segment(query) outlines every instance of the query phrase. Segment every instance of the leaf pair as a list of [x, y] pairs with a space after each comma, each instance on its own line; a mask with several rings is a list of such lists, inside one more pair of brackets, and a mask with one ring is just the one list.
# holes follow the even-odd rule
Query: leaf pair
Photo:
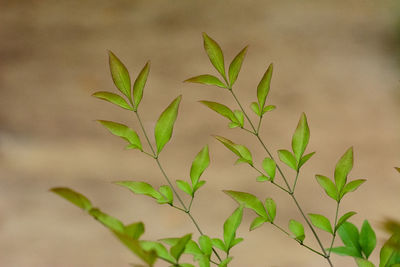
[[147, 62], [137, 77], [134, 83], [132, 91], [131, 90], [131, 81], [129, 73], [127, 69], [120, 59], [116, 56], [113, 52], [109, 51], [109, 64], [112, 78], [115, 85], [120, 92], [127, 97], [132, 106], [122, 97], [116, 94], [109, 92], [102, 91], [94, 93], [93, 96], [98, 98], [109, 102], [119, 106], [125, 109], [132, 110], [136, 111], [140, 103], [143, 96], [143, 90], [146, 83], [150, 68], [150, 62]]
[[149, 196], [155, 199], [156, 199], [159, 204], [168, 204], [172, 205], [173, 203], [173, 192], [170, 186], [166, 185], [162, 186], [159, 188], [159, 192], [156, 190], [149, 184], [145, 182], [125, 181], [121, 181], [119, 182], [115, 182], [115, 184], [117, 184], [127, 188], [131, 191], [136, 194], [140, 194]]
[[316, 153], [313, 152], [303, 156], [304, 153], [309, 141], [310, 135], [309, 127], [307, 121], [305, 113], [302, 114], [292, 138], [292, 149], [293, 153], [287, 150], [278, 150], [278, 153], [280, 160], [294, 170], [298, 172], [303, 165]]
[[273, 223], [276, 216], [276, 204], [274, 200], [268, 197], [265, 201], [265, 205], [255, 196], [251, 194], [243, 192], [237, 191], [228, 190], [224, 190], [224, 192], [245, 208], [248, 208], [254, 211], [259, 217], [255, 218], [251, 224], [250, 230], [254, 230], [263, 224], [263, 223], [268, 222]]
[[253, 162], [251, 153], [248, 148], [242, 145], [236, 144], [232, 141], [228, 139], [221, 136], [215, 136], [215, 138], [219, 141], [226, 147], [238, 156], [239, 158], [236, 162], [236, 163], [240, 163], [242, 162], [247, 163], [251, 165], [253, 165]]
[[[212, 241], [208, 236], [204, 235], [200, 236], [198, 240], [198, 244], [192, 240], [188, 240], [183, 250], [179, 249], [180, 250], [176, 249], [177, 246], [184, 244], [182, 240], [186, 241], [188, 235], [181, 238], [171, 238], [161, 239], [161, 241], [171, 246], [170, 253], [171, 254], [175, 252], [181, 252], [181, 254], [177, 254], [173, 257], [174, 256], [169, 256], [170, 261], [175, 262], [177, 263], [179, 259], [182, 254], [189, 254], [193, 255], [195, 261], [198, 261], [200, 267], [210, 267], [210, 259], [212, 251]], [[185, 264], [180, 263], [179, 266], [194, 266], [190, 264]], [[165, 248], [164, 255], [168, 255], [168, 252]]]
[[202, 174], [209, 165], [210, 161], [208, 145], [206, 145], [196, 156], [193, 162], [191, 167], [190, 172], [191, 185], [187, 182], [183, 180], [177, 180], [176, 182], [178, 187], [187, 194], [192, 197], [194, 197], [195, 192], [207, 182], [205, 181], [201, 181], [199, 180]]
[[229, 254], [230, 249], [242, 241], [243, 241], [243, 238], [236, 238], [236, 232], [241, 223], [243, 215], [243, 207], [241, 204], [227, 219], [224, 223], [223, 228], [223, 237], [224, 241], [220, 240], [222, 239], [216, 238], [212, 239], [212, 243], [214, 247], [218, 248], [225, 252], [226, 252], [228, 256]]
[[89, 199], [88, 199], [83, 195], [69, 188], [60, 187], [58, 188], [52, 188], [51, 191], [72, 203], [76, 206], [84, 210], [94, 218], [101, 223], [111, 231], [112, 231], [117, 238], [135, 254], [152, 267], [157, 258], [157, 253], [153, 250], [147, 250], [143, 249], [138, 240], [144, 232], [144, 226], [141, 222], [130, 224], [125, 226], [122, 222], [115, 218], [103, 212], [97, 208], [93, 207]]
[[250, 106], [254, 113], [260, 117], [261, 117], [267, 112], [272, 110], [276, 108], [274, 105], [271, 105], [265, 106], [266, 100], [267, 97], [270, 89], [270, 85], [273, 71], [273, 64], [270, 64], [263, 76], [257, 87], [257, 97], [258, 103], [256, 102], [252, 102], [251, 106]]
[[209, 85], [214, 85], [219, 87], [226, 88], [230, 90], [236, 81], [242, 65], [245, 56], [247, 52], [247, 46], [240, 51], [235, 57], [230, 64], [229, 69], [229, 83], [226, 76], [225, 67], [224, 56], [221, 48], [217, 42], [210, 37], [205, 33], [203, 33], [204, 48], [212, 64], [222, 77], [227, 84], [224, 84], [221, 80], [214, 76], [209, 74], [196, 76], [186, 80], [185, 82], [189, 82], [198, 83]]
[[334, 229], [333, 229], [329, 219], [324, 216], [320, 214], [308, 214], [312, 224], [318, 228], [331, 234], [335, 234], [338, 228], [340, 228], [342, 224], [343, 224], [351, 217], [357, 213], [352, 211], [346, 213], [340, 217]]
[[257, 181], [261, 182], [265, 181], [269, 181], [273, 182], [275, 177], [276, 171], [276, 164], [274, 160], [270, 158], [265, 158], [262, 163], [262, 166], [266, 174], [267, 175], [262, 175], [258, 177], [257, 176]]
[[341, 255], [345, 255], [357, 258], [362, 258], [367, 260], [374, 249], [376, 245], [376, 235], [374, 231], [367, 220], [365, 220], [361, 228], [361, 231], [359, 232], [356, 226], [349, 222], [344, 222], [338, 229], [338, 233], [344, 245], [345, 246], [332, 248], [331, 252]]
[[233, 111], [228, 107], [222, 104], [216, 102], [208, 101], [203, 100], [199, 102], [201, 103], [223, 116], [230, 120], [229, 126], [230, 128], [234, 128], [238, 127], [243, 128], [244, 124], [244, 114], [242, 111], [238, 110]]
[[332, 182], [332, 180], [325, 176], [321, 175], [316, 175], [317, 181], [320, 185], [325, 191], [327, 195], [338, 202], [344, 197], [347, 193], [355, 191], [358, 187], [366, 181], [365, 179], [360, 179], [354, 180], [348, 183], [347, 182], [347, 177], [353, 166], [353, 149], [351, 146], [339, 160], [337, 164], [336, 163], [334, 178], [335, 176], [335, 183]]

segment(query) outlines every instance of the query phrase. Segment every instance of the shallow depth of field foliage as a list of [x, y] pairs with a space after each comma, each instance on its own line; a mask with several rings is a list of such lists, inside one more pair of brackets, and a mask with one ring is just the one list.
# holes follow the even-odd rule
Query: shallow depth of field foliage
[[[140, 113], [141, 101], [150, 70], [150, 62], [147, 62], [133, 82], [126, 67], [114, 53], [109, 50], [109, 63], [112, 79], [119, 93], [104, 91], [95, 92], [93, 96], [111, 103], [129, 112], [133, 112], [140, 125], [140, 129], [132, 129], [126, 125], [113, 121], [97, 120], [112, 134], [125, 140], [126, 149], [139, 150], [143, 155], [154, 159], [165, 181], [165, 185], [155, 188], [145, 181], [118, 181], [114, 184], [129, 190], [135, 194], [145, 195], [162, 205], [167, 205], [186, 214], [189, 223], [193, 224], [193, 231], [199, 233], [199, 238], [195, 238], [190, 232], [177, 237], [162, 236], [157, 240], [146, 240], [143, 236], [145, 229], [143, 222], [124, 223], [95, 207], [89, 199], [82, 194], [69, 188], [59, 187], [50, 190], [69, 201], [86, 212], [110, 230], [141, 262], [140, 266], [154, 266], [159, 261], [169, 262], [170, 266], [183, 267], [197, 266], [204, 267], [214, 265], [223, 267], [235, 260], [230, 250], [237, 245], [245, 245], [244, 239], [236, 235], [238, 227], [248, 227], [251, 232], [260, 227], [272, 227], [281, 232], [283, 238], [290, 238], [306, 249], [325, 259], [327, 266], [335, 266], [333, 255], [354, 257], [355, 266], [366, 267], [400, 267], [400, 224], [392, 219], [386, 220], [385, 226], [391, 234], [380, 250], [380, 262], [375, 264], [368, 260], [376, 245], [377, 241], [376, 234], [367, 219], [358, 227], [350, 222], [352, 216], [356, 215], [356, 211], [340, 209], [340, 204], [351, 199], [351, 193], [357, 190], [366, 180], [350, 178], [354, 160], [352, 146], [339, 157], [333, 174], [315, 174], [315, 180], [321, 187], [321, 194], [325, 194], [331, 198], [336, 210], [335, 214], [319, 214], [305, 211], [296, 196], [296, 186], [301, 180], [301, 168], [310, 162], [315, 152], [306, 151], [310, 138], [310, 129], [306, 114], [299, 114], [299, 121], [294, 130], [290, 148], [284, 147], [276, 151], [270, 151], [262, 135], [262, 123], [264, 118], [277, 107], [268, 99], [273, 73], [273, 64], [269, 65], [254, 91], [255, 101], [251, 103], [242, 103], [235, 94], [234, 86], [239, 74], [248, 49], [245, 46], [227, 66], [221, 47], [215, 40], [203, 32], [204, 49], [211, 63], [218, 73], [219, 77], [208, 74], [199, 75], [189, 78], [185, 82], [209, 85], [221, 88], [233, 97], [237, 106], [233, 109], [221, 103], [205, 100], [199, 102], [222, 117], [220, 123], [227, 123], [228, 128], [239, 128], [257, 140], [265, 153], [262, 162], [255, 162], [251, 152], [244, 144], [239, 144], [225, 136], [214, 136], [222, 145], [232, 152], [232, 158], [236, 160], [235, 164], [246, 164], [251, 172], [259, 173], [253, 181], [285, 192], [297, 209], [303, 220], [289, 220], [286, 225], [279, 225], [274, 221], [279, 214], [279, 204], [266, 195], [264, 199], [259, 199], [250, 192], [231, 191], [228, 187], [223, 192], [237, 203], [237, 207], [225, 221], [221, 223], [221, 234], [217, 236], [208, 236], [205, 227], [198, 223], [191, 209], [192, 205], [199, 190], [206, 190], [202, 175], [210, 164], [210, 157], [208, 145], [203, 146], [193, 160], [187, 179], [181, 180], [170, 177], [165, 170], [159, 156], [172, 137], [175, 122], [178, 118], [179, 106], [183, 96], [178, 96], [161, 112], [154, 129], [154, 137], [149, 135], [143, 124]], [[254, 211], [255, 218], [249, 226], [241, 225], [244, 208]], [[327, 232], [331, 238], [329, 243], [323, 244], [320, 235], [321, 231]], [[193, 255], [193, 262], [187, 263], [187, 257], [181, 258], [185, 254]], [[287, 173], [282, 170], [281, 165], [287, 165], [292, 171]], [[318, 246], [313, 247], [307, 243], [311, 239], [315, 239]], [[189, 195], [190, 202], [186, 202], [180, 197], [184, 194]], [[254, 113], [258, 119], [254, 121], [250, 119], [249, 112]], [[321, 195], [314, 195], [317, 200]], [[206, 126], [207, 120], [202, 122]]]

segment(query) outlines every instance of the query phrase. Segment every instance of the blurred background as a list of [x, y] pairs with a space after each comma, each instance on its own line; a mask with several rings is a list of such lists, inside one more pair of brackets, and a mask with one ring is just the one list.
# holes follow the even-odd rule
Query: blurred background
[[[210, 145], [211, 165], [202, 177], [208, 182], [199, 192], [193, 205], [193, 213], [206, 233], [213, 237], [222, 237], [222, 224], [238, 205], [220, 190], [227, 189], [250, 192], [262, 199], [273, 197], [278, 204], [277, 223], [285, 228], [290, 218], [301, 220], [299, 214], [290, 198], [269, 185], [256, 182], [257, 173], [245, 165], [232, 166], [236, 157], [213, 138], [212, 134], [222, 135], [250, 148], [258, 165], [265, 156], [257, 141], [244, 131], [228, 129], [226, 120], [199, 104], [198, 100], [220, 101], [232, 108], [237, 108], [229, 93], [223, 89], [193, 84], [182, 84], [183, 80], [199, 74], [216, 74], [203, 49], [201, 33], [206, 32], [218, 42], [224, 50], [227, 63], [246, 45], [250, 46], [235, 88], [237, 94], [248, 110], [251, 102], [256, 100], [256, 86], [271, 61], [275, 67], [271, 89], [267, 102], [278, 107], [264, 118], [261, 135], [272, 151], [290, 148], [291, 138], [302, 111], [307, 114], [311, 132], [308, 152], [318, 152], [303, 169], [297, 188], [297, 195], [306, 212], [321, 213], [333, 219], [336, 204], [324, 194], [313, 176], [318, 173], [332, 178], [335, 164], [348, 147], [354, 146], [355, 165], [348, 179], [365, 178], [369, 181], [342, 201], [340, 214], [353, 210], [359, 213], [350, 220], [358, 226], [367, 218], [377, 231], [380, 246], [387, 235], [380, 227], [380, 221], [389, 216], [400, 219], [400, 177], [393, 167], [400, 165], [399, 83], [400, 51], [400, 4], [396, 1], [345, 0], [331, 1], [304, 0], [300, 1], [211, 1], [139, 1], [133, 0], [98, 1], [1, 0], [0, 8], [0, 266], [10, 267], [33, 266], [70, 266], [83, 267], [128, 266], [139, 261], [102, 226], [80, 210], [47, 190], [53, 186], [67, 186], [85, 194], [97, 207], [127, 223], [142, 221], [147, 225], [144, 238], [152, 240], [193, 232], [197, 240], [195, 228], [184, 214], [165, 205], [161, 206], [145, 196], [136, 196], [110, 182], [118, 180], [144, 180], [157, 187], [165, 183], [154, 161], [137, 151], [124, 150], [124, 141], [112, 136], [94, 120], [101, 119], [118, 121], [139, 129], [132, 114], [90, 96], [96, 91], [116, 91], [109, 74], [107, 48], [117, 54], [135, 77], [149, 58], [153, 63], [141, 106], [145, 127], [151, 132], [160, 113], [177, 94], [184, 94], [172, 141], [166, 147], [160, 158], [168, 174], [175, 179], [188, 179], [191, 162], [199, 150], [206, 144]], [[311, 253], [268, 225], [249, 233], [248, 228], [255, 215], [247, 210], [238, 234], [246, 240], [231, 251], [235, 259], [230, 266], [307, 267], [328, 266], [323, 259]], [[334, 256], [335, 266], [354, 266], [353, 259]], [[317, 248], [311, 233], [307, 232], [306, 243]], [[378, 260], [379, 249], [372, 254], [373, 262]], [[321, 232], [324, 244], [329, 244], [328, 236]], [[291, 180], [294, 173], [284, 168]]]

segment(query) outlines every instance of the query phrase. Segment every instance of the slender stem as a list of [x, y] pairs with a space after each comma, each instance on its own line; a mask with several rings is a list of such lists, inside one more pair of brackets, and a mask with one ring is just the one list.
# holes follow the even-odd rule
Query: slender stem
[[[162, 173], [166, 181], [167, 181], [171, 188], [173, 192], [176, 196], [181, 205], [182, 205], [183, 209], [175, 206], [173, 204], [172, 207], [173, 207], [188, 214], [188, 215], [197, 229], [200, 234], [204, 235], [196, 220], [194, 218], [190, 212], [190, 209], [188, 209], [180, 197], [167, 175], [163, 168], [155, 151], [149, 139], [145, 129], [139, 115], [137, 111], [135, 111], [136, 117], [137, 117], [141, 127], [143, 133], [152, 151], [154, 156], [153, 157], [156, 161], [158, 166]], [[220, 262], [223, 260], [221, 258], [214, 248], [212, 250]], [[191, 206], [193, 199], [193, 197], [190, 205]], [[217, 263], [214, 264], [218, 265]]]
[[252, 134], [254, 134], [254, 132], [246, 128], [242, 127], [241, 129], [242, 129]]
[[262, 120], [262, 115], [261, 117], [260, 115], [259, 120], [256, 133], [259, 134], [261, 124]]
[[330, 257], [331, 251], [332, 248], [335, 240], [337, 229], [336, 229], [338, 214], [339, 209], [340, 201], [337, 202], [335, 218], [334, 229], [332, 240], [330, 245], [328, 253], [328, 257]]
[[[323, 255], [327, 260], [330, 266], [333, 267], [333, 265], [321, 242], [321, 241], [316, 232], [314, 228], [300, 206], [296, 198], [293, 193], [293, 190], [291, 189], [287, 179], [283, 173], [281, 169], [277, 163], [276, 166], [277, 168], [286, 185], [290, 195], [294, 201], [296, 205], [302, 216], [311, 230], [321, 249], [322, 253], [318, 253], [319, 255]], [[275, 161], [272, 155], [260, 137], [254, 126], [252, 122], [243, 108], [240, 102], [234, 93], [232, 89], [230, 91], [239, 106], [252, 128], [254, 132], [253, 134], [255, 135], [271, 159]]]
[[294, 193], [298, 178], [299, 174], [299, 169], [296, 174], [296, 175], [293, 187], [292, 192]]
[[276, 224], [272, 222], [270, 223], [289, 237], [293, 239], [301, 245], [315, 253], [318, 254], [323, 257], [327, 257], [326, 256], [318, 251], [317, 251], [314, 249], [305, 244], [299, 240], [295, 239], [291, 237], [290, 233], [289, 233], [285, 230]]
[[192, 196], [188, 209], [189, 213], [191, 211], [191, 207], [194, 199], [194, 196]]
[[146, 132], [142, 122], [139, 115], [138, 111], [135, 111], [135, 113], [141, 127], [143, 133], [147, 141], [147, 142], [153, 153], [154, 157], [156, 157], [156, 154], [154, 149], [152, 145]]
[[273, 222], [270, 223], [277, 228], [288, 236], [290, 237], [291, 236], [290, 233], [285, 230]]
[[333, 267], [333, 265], [324, 248], [320, 239], [315, 231], [315, 230], [306, 216], [299, 204], [294, 194], [290, 194], [295, 203], [297, 207], [307, 224], [311, 230], [319, 245], [324, 256], [327, 260], [331, 267]]
[[257, 134], [256, 129], [253, 124], [252, 122], [243, 108], [238, 99], [233, 91], [234, 90], [230, 90], [231, 93], [235, 99], [240, 108], [245, 116], [247, 120], [251, 126], [255, 134], [256, 132]]
[[[281, 186], [273, 181], [274, 180], [270, 180], [271, 183], [275, 186], [284, 191], [285, 191], [285, 192], [290, 194], [290, 192], [286, 189]], [[251, 164], [249, 164], [250, 166], [262, 175], [266, 175], [264, 173], [253, 165]]]
[[187, 207], [186, 206], [182, 200], [179, 195], [176, 191], [170, 180], [166, 174], [158, 158], [159, 157], [155, 158], [155, 159], [165, 179], [168, 183], [176, 196], [178, 200], [184, 209], [187, 211]]
[[186, 213], [186, 210], [183, 209], [174, 205], [171, 205], [171, 207], [172, 207]]

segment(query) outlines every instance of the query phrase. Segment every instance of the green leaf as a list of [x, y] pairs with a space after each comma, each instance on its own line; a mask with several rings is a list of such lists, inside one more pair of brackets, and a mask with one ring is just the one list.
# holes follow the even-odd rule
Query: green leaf
[[395, 167], [395, 168], [400, 174], [400, 167]]
[[230, 262], [233, 258], [231, 257], [229, 257], [225, 259], [217, 266], [220, 267], [227, 267]]
[[243, 238], [238, 238], [234, 239], [231, 243], [231, 247], [233, 247], [238, 244], [244, 240]]
[[159, 257], [167, 260], [173, 262], [175, 262], [175, 260], [169, 253], [165, 247], [165, 246], [160, 243], [152, 241], [140, 241], [140, 244], [143, 249], [147, 251], [149, 251], [154, 250]]
[[128, 141], [130, 145], [129, 144], [128, 148], [138, 149], [142, 151], [142, 145], [140, 140], [136, 132], [132, 129], [123, 124], [118, 123], [110, 121], [100, 120], [98, 121], [113, 134], [124, 139], [124, 140]]
[[375, 265], [371, 262], [367, 260], [359, 258], [355, 258], [355, 260], [357, 264], [358, 267], [375, 267]]
[[125, 109], [129, 110], [133, 110], [133, 108], [127, 103], [125, 99], [118, 95], [110, 92], [102, 91], [100, 91], [93, 94], [91, 95], [93, 96], [100, 99], [104, 100], [119, 106]]
[[263, 168], [270, 178], [271, 181], [273, 181], [275, 176], [276, 169], [276, 165], [275, 161], [270, 158], [265, 158], [262, 163], [262, 166]]
[[259, 107], [262, 111], [264, 108], [266, 99], [270, 89], [270, 85], [273, 69], [273, 64], [270, 64], [267, 70], [263, 76], [257, 88], [257, 95], [259, 106]]
[[78, 207], [88, 212], [91, 208], [92, 210], [92, 205], [89, 199], [88, 199], [83, 195], [69, 188], [61, 187], [56, 187], [58, 188], [53, 188], [49, 190], [69, 201]]
[[239, 122], [239, 126], [242, 127], [244, 126], [244, 114], [243, 112], [239, 110], [235, 110], [234, 113], [235, 116], [238, 122]]
[[162, 198], [161, 194], [157, 191], [149, 184], [145, 182], [125, 181], [121, 181], [119, 182], [115, 182], [115, 184], [117, 184], [127, 188], [136, 194], [141, 194], [146, 195], [158, 200], [158, 199], [162, 199]]
[[157, 154], [159, 154], [165, 145], [170, 139], [172, 135], [174, 124], [176, 120], [179, 106], [182, 96], [180, 95], [172, 101], [170, 105], [163, 111], [158, 120], [155, 127], [155, 137], [157, 148]]
[[170, 252], [173, 257], [174, 257], [178, 262], [180, 257], [184, 251], [187, 243], [191, 240], [191, 234], [188, 234], [179, 239], [178, 242], [173, 246], [170, 248]]
[[240, 127], [240, 125], [239, 124], [234, 122], [230, 122], [228, 125], [228, 127], [232, 129], [235, 128]]
[[258, 198], [251, 194], [243, 192], [228, 190], [223, 190], [224, 194], [225, 193], [231, 197], [241, 205], [244, 205], [245, 208], [247, 208], [251, 209], [257, 213], [258, 215], [268, 219], [268, 217], [265, 209], [262, 203]]
[[265, 113], [273, 110], [277, 108], [276, 107], [275, 105], [270, 105], [266, 106], [263, 108], [262, 115], [266, 114]]
[[105, 226], [114, 232], [125, 233], [125, 228], [121, 221], [103, 212], [96, 208], [92, 208], [89, 212], [90, 215], [100, 222]]
[[179, 267], [196, 267], [194, 265], [187, 263], [183, 263], [179, 264]]
[[203, 180], [204, 181], [200, 181], [194, 186], [193, 190], [193, 194], [201, 187], [207, 182]]
[[263, 114], [260, 114], [260, 110], [259, 105], [257, 102], [252, 102], [250, 108], [251, 106], [252, 111], [257, 115], [260, 116]]
[[232, 61], [229, 67], [229, 77], [230, 87], [232, 87], [236, 80], [241, 68], [245, 55], [246, 55], [248, 46], [246, 46], [240, 51]]
[[252, 157], [251, 153], [245, 146], [236, 144], [234, 143], [230, 140], [220, 136], [213, 136], [230, 150], [240, 157], [240, 159], [243, 159], [243, 162], [246, 162], [250, 164], [253, 164], [252, 159]]
[[292, 138], [292, 146], [293, 152], [297, 162], [300, 162], [300, 160], [308, 144], [310, 136], [309, 125], [308, 127], [307, 119], [305, 113], [302, 113], [296, 129], [294, 134]]
[[328, 177], [321, 175], [316, 175], [316, 180], [325, 191], [328, 196], [337, 201], [338, 201], [338, 194], [336, 186]]
[[303, 242], [305, 238], [304, 229], [303, 225], [299, 222], [295, 220], [291, 219], [289, 222], [289, 228], [290, 230], [293, 234], [295, 239], [299, 240], [301, 243]]
[[203, 147], [203, 148], [196, 156], [191, 166], [190, 172], [190, 176], [191, 180], [193, 186], [197, 184], [200, 177], [205, 170], [209, 165], [210, 161], [209, 152], [208, 146], [207, 145]]
[[167, 202], [167, 203], [172, 204], [173, 202], [173, 192], [170, 186], [166, 185], [159, 187], [159, 192], [166, 198]]
[[204, 45], [205, 50], [210, 60], [213, 65], [222, 76], [225, 80], [226, 79], [224, 62], [224, 58], [223, 53], [220, 47], [216, 41], [211, 38], [205, 33], [203, 33]]
[[364, 220], [360, 233], [359, 239], [359, 243], [363, 252], [367, 259], [368, 259], [370, 255], [374, 249], [376, 245], [376, 235], [374, 231], [367, 220]]
[[337, 223], [336, 228], [335, 226], [335, 231], [345, 222], [351, 217], [357, 213], [353, 211], [349, 211], [351, 212], [348, 212], [341, 216]]
[[195, 241], [191, 240], [187, 243], [187, 244], [183, 253], [186, 254], [190, 254], [194, 256], [194, 260], [196, 261], [205, 256], [204, 255], [204, 254], [199, 247]]
[[138, 223], [133, 223], [126, 226], [125, 227], [125, 234], [126, 234], [131, 237], [135, 239], [139, 239], [142, 234], [144, 233], [145, 229], [144, 224], [141, 222], [136, 222]]
[[291, 152], [287, 150], [278, 150], [278, 155], [281, 161], [287, 165], [294, 170], [297, 171], [297, 162], [295, 158]]
[[224, 231], [224, 237], [225, 247], [229, 250], [232, 246], [232, 241], [235, 240], [236, 232], [236, 231], [240, 224], [242, 220], [243, 214], [243, 205], [239, 206], [225, 222], [223, 227]]
[[276, 205], [275, 201], [271, 198], [267, 198], [265, 201], [265, 207], [267, 211], [269, 217], [269, 221], [273, 223], [276, 216]]
[[359, 235], [357, 227], [353, 224], [349, 222], [344, 222], [341, 227], [338, 228], [338, 233], [343, 243], [348, 247], [352, 247], [356, 249], [359, 253], [361, 258], [361, 248], [359, 244]]
[[110, 69], [113, 81], [118, 90], [125, 95], [129, 99], [131, 99], [131, 82], [128, 70], [127, 69], [121, 61], [117, 58], [113, 52], [109, 51], [108, 50], [109, 57], [109, 61]]
[[229, 119], [229, 120], [238, 124], [240, 124], [238, 120], [232, 110], [228, 107], [222, 104], [216, 102], [202, 100], [204, 101], [200, 101], [200, 103], [201, 103], [218, 113], [223, 116]]
[[216, 77], [212, 75], [206, 74], [205, 75], [201, 75], [190, 78], [184, 81], [184, 82], [197, 83], [208, 85], [214, 85], [223, 88], [227, 88], [227, 86]]
[[150, 267], [154, 266], [154, 264], [157, 259], [157, 254], [155, 250], [145, 251], [141, 246], [140, 241], [129, 236], [124, 233], [120, 233], [115, 231], [113, 232], [120, 241], [136, 255], [146, 262]]
[[300, 160], [298, 168], [299, 169], [315, 154], [315, 152], [311, 152], [313, 153], [310, 153], [302, 157]]
[[332, 226], [331, 225], [329, 219], [328, 220], [325, 216], [318, 214], [310, 214], [312, 213], [308, 214], [312, 224], [316, 227], [320, 229], [330, 233], [333, 234]]
[[353, 166], [353, 149], [351, 146], [340, 159], [336, 165], [334, 175], [336, 184], [339, 192], [341, 192], [347, 181], [347, 176], [348, 174], [351, 170]]
[[199, 244], [202, 251], [205, 255], [209, 257], [211, 255], [212, 251], [212, 242], [210, 238], [206, 235], [203, 235], [199, 237]]
[[224, 243], [221, 239], [217, 238], [213, 238], [212, 241], [213, 248], [214, 247], [221, 249], [221, 250], [226, 252], [227, 250]]
[[255, 179], [259, 182], [263, 182], [272, 180], [268, 177], [263, 175], [259, 176]]
[[252, 222], [250, 226], [250, 229], [249, 230], [251, 231], [259, 227], [263, 224], [268, 221], [268, 219], [263, 217], [256, 217]]
[[348, 183], [344, 186], [343, 191], [341, 193], [341, 197], [342, 197], [346, 194], [350, 192], [352, 192], [356, 190], [362, 184], [367, 180], [363, 179], [358, 179], [353, 181], [352, 181]]
[[359, 252], [356, 248], [352, 247], [342, 246], [344, 247], [335, 247], [329, 250], [332, 252], [339, 255], [343, 256], [360, 257], [361, 257], [360, 253]]
[[190, 196], [192, 196], [192, 189], [190, 185], [186, 181], [180, 180], [176, 180], [177, 186], [184, 192]]
[[400, 240], [400, 235], [396, 234], [393, 234], [385, 243], [382, 247], [380, 251], [380, 262], [379, 267], [390, 267], [394, 266], [391, 264], [400, 263], [397, 261], [396, 263], [396, 260], [400, 258], [400, 253], [398, 249], [399, 244]]
[[143, 96], [143, 92], [148, 76], [150, 69], [150, 61], [148, 61], [143, 68], [137, 77], [134, 83], [133, 88], [133, 97], [135, 110], [137, 110]]

